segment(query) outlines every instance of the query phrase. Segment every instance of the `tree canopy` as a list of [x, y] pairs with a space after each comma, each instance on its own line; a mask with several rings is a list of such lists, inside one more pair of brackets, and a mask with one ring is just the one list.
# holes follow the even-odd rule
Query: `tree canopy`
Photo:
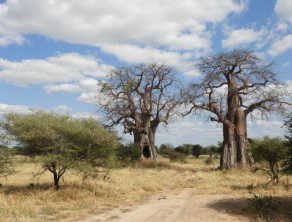
[[279, 137], [272, 138], [268, 136], [265, 136], [261, 139], [254, 139], [250, 149], [256, 162], [257, 162], [257, 167], [254, 169], [258, 169], [261, 170], [265, 172], [271, 177], [271, 181], [276, 181], [278, 184], [279, 180], [279, 173], [281, 169], [281, 161], [282, 161], [286, 158], [287, 154], [287, 147], [284, 141], [284, 140]]
[[15, 141], [19, 142], [23, 147], [25, 153], [35, 157], [42, 165], [45, 172], [47, 170], [54, 174], [54, 184], [58, 189], [59, 180], [67, 170], [74, 170], [86, 175], [96, 164], [100, 163], [108, 157], [111, 150], [115, 148], [116, 144], [116, 135], [104, 129], [99, 122], [91, 118], [87, 119], [75, 119], [68, 115], [63, 115], [50, 112], [49, 113], [42, 110], [34, 110], [29, 114], [8, 113], [4, 114], [5, 120], [0, 124], [3, 129], [13, 136]]
[[118, 67], [112, 70], [108, 78], [108, 82], [100, 82], [101, 91], [100, 89], [99, 105], [105, 116], [105, 121], [108, 126], [123, 125], [125, 133], [134, 134], [134, 142], [140, 146], [143, 152], [143, 156], [152, 160], [157, 160], [157, 154], [155, 148], [155, 136], [157, 128], [160, 123], [165, 123], [178, 117], [180, 110], [175, 108], [181, 103], [184, 96], [184, 88], [181, 81], [177, 77], [177, 71], [171, 67], [161, 63], [153, 62], [146, 64], [141, 64], [129, 67]]

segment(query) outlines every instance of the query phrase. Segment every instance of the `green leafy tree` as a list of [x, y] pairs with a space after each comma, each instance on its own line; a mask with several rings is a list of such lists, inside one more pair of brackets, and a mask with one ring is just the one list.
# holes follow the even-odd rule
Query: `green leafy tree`
[[192, 144], [183, 144], [179, 146], [174, 149], [175, 151], [181, 153], [185, 155], [189, 155], [192, 154]]
[[257, 164], [254, 168], [255, 172], [257, 170], [261, 170], [267, 173], [271, 178], [271, 179], [267, 184], [267, 186], [270, 182], [275, 181], [278, 185], [279, 181], [279, 173], [281, 169], [280, 168], [281, 161], [285, 159], [287, 154], [287, 147], [284, 141], [279, 137], [272, 138], [268, 136], [265, 136], [261, 139], [254, 139], [250, 149], [255, 160]]
[[15, 167], [15, 151], [12, 149], [7, 147], [9, 144], [11, 140], [11, 138], [7, 135], [3, 129], [0, 129], [0, 177], [6, 177], [16, 172]]
[[27, 154], [33, 156], [35, 161], [42, 164], [43, 171], [37, 175], [49, 170], [53, 175], [54, 181], [54, 185], [58, 190], [60, 178], [69, 170], [72, 170], [84, 176], [88, 176], [95, 166], [103, 163], [109, 156], [111, 150], [115, 149], [116, 143], [116, 135], [104, 129], [99, 122], [91, 118], [87, 119], [75, 119], [68, 115], [62, 115], [51, 112], [48, 113], [41, 110], [34, 110], [29, 114], [8, 113], [4, 115], [5, 119], [1, 124], [4, 129], [18, 142], [23, 146], [23, 151]]
[[195, 144], [197, 145], [193, 145], [192, 150], [193, 155], [197, 158], [203, 153], [203, 147], [199, 144]]
[[142, 153], [140, 148], [139, 145], [138, 145], [134, 143], [130, 143], [125, 145], [124, 144], [120, 144], [116, 150], [116, 155], [119, 160], [125, 164], [127, 164], [135, 162], [141, 159], [141, 157]]

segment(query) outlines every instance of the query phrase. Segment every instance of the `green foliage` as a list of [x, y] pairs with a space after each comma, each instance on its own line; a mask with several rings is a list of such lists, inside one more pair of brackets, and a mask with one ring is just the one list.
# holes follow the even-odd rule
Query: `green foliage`
[[191, 155], [192, 153], [192, 144], [183, 144], [179, 146], [174, 149], [175, 151], [185, 155]]
[[167, 157], [170, 158], [171, 161], [175, 161], [184, 162], [186, 157], [186, 155], [175, 151], [176, 150], [170, 147], [174, 147], [170, 144], [161, 144], [159, 149], [159, 153], [162, 155]]
[[206, 163], [204, 164], [211, 165], [213, 163], [213, 159], [210, 157], [208, 157], [204, 162]]
[[271, 177], [271, 181], [275, 181], [275, 179], [277, 183], [279, 182], [280, 162], [286, 158], [287, 152], [287, 147], [283, 140], [279, 137], [271, 138], [269, 136], [265, 136], [261, 139], [254, 139], [252, 143], [251, 142], [251, 146], [250, 150], [255, 161], [256, 161], [257, 165], [254, 169], [257, 170], [261, 170], [267, 173]]
[[119, 160], [125, 164], [133, 163], [141, 159], [141, 156], [142, 154], [140, 146], [134, 143], [130, 143], [126, 145], [120, 144], [119, 146], [116, 150], [116, 155], [118, 159]]
[[4, 129], [18, 142], [23, 146], [24, 153], [34, 156], [34, 160], [42, 164], [44, 170], [38, 174], [47, 170], [54, 174], [54, 183], [57, 188], [59, 180], [67, 170], [72, 170], [80, 173], [85, 177], [91, 172], [94, 166], [102, 164], [109, 156], [111, 152], [116, 146], [116, 135], [104, 129], [99, 122], [91, 118], [87, 119], [75, 119], [68, 115], [62, 115], [51, 112], [48, 113], [41, 110], [34, 110], [29, 114], [24, 114], [8, 113], [4, 115], [5, 119], [1, 124]]
[[192, 153], [197, 159], [203, 152], [203, 147], [199, 144], [194, 144], [196, 145], [193, 145], [192, 149]]
[[6, 177], [12, 174], [16, 173], [15, 166], [14, 158], [15, 156], [15, 151], [12, 149], [7, 147], [7, 145], [9, 145], [11, 139], [1, 128], [0, 135], [0, 177]]

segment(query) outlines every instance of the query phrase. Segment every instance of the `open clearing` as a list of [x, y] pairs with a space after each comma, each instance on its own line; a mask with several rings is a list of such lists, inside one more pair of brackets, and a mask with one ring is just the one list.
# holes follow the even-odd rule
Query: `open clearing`
[[93, 216], [83, 222], [113, 221], [122, 222], [150, 222], [154, 221], [173, 222], [189, 222], [198, 221], [202, 222], [213, 221], [238, 222], [249, 221], [251, 220], [235, 214], [242, 209], [244, 202], [239, 195], [196, 195], [196, 188], [186, 188], [179, 194], [174, 194], [170, 191], [166, 191], [152, 196], [146, 200], [144, 204], [129, 208], [118, 208], [96, 216]]
[[253, 173], [249, 171], [223, 171], [216, 169], [219, 164], [219, 158], [212, 158], [213, 163], [207, 166], [204, 162], [209, 156], [202, 156], [197, 159], [190, 157], [183, 163], [168, 162], [169, 160], [161, 157], [160, 163], [156, 165], [141, 162], [134, 165], [122, 168], [115, 168], [105, 172], [98, 173], [96, 178], [84, 183], [79, 176], [69, 174], [64, 178], [58, 191], [54, 190], [52, 184], [52, 175], [47, 173], [37, 180], [32, 180], [32, 174], [37, 167], [27, 159], [23, 165], [19, 166], [17, 174], [10, 176], [7, 180], [3, 180], [3, 185], [0, 191], [0, 222], [41, 222], [45, 221], [72, 222], [100, 222], [104, 221], [133, 222], [152, 222], [161, 221], [165, 222], [214, 221], [226, 221], [281, 222], [292, 221], [292, 193], [291, 176], [283, 176], [278, 186], [272, 184], [268, 186], [264, 185], [269, 181], [269, 177], [262, 172]]

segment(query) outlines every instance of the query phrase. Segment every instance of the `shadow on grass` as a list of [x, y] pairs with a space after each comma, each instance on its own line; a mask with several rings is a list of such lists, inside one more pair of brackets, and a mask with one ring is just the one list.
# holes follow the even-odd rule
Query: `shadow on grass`
[[216, 201], [207, 205], [207, 207], [214, 209], [221, 212], [224, 212], [231, 215], [237, 215], [251, 221], [276, 222], [274, 221], [288, 222], [292, 222], [292, 197], [277, 197], [259, 196], [255, 195], [250, 198], [228, 198], [221, 200]]
[[174, 162], [166, 162], [162, 161], [157, 163], [158, 162], [148, 161], [140, 161], [131, 165], [132, 168], [141, 169], [149, 169], [166, 170], [176, 170], [180, 172], [187, 171], [191, 171], [192, 173], [196, 173], [197, 171], [197, 170], [190, 166], [191, 167], [182, 166], [174, 164]]
[[8, 195], [16, 193], [27, 193], [28, 195], [32, 193], [35, 193], [47, 191], [61, 192], [65, 190], [72, 189], [77, 189], [82, 190], [86, 189], [87, 190], [91, 187], [77, 183], [64, 184], [60, 184], [60, 186], [58, 190], [56, 190], [54, 185], [52, 184], [54, 183], [41, 183], [43, 184], [37, 183], [31, 183], [27, 185], [5, 185], [0, 188], [0, 193], [5, 193], [3, 194]]

